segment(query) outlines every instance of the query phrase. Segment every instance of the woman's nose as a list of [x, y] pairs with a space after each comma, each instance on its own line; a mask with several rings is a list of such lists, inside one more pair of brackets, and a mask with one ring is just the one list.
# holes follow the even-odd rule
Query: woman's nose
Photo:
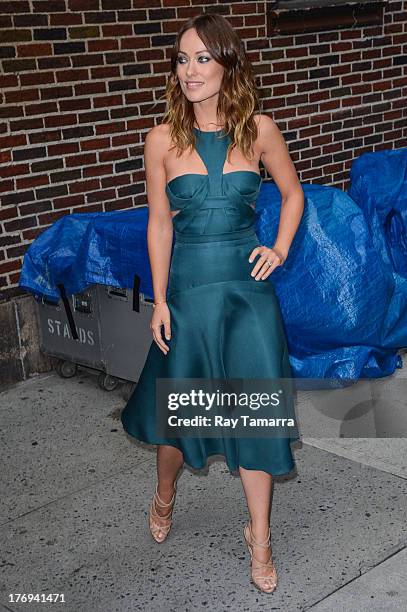
[[186, 75], [189, 76], [196, 74], [196, 68], [194, 60], [189, 60], [186, 66]]

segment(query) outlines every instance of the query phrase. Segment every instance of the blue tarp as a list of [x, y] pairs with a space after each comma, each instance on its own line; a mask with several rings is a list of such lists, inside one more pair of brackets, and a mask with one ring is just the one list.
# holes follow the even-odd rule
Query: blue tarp
[[[353, 380], [390, 375], [402, 362], [396, 351], [407, 346], [407, 279], [404, 270], [406, 250], [399, 243], [399, 225], [391, 225], [391, 232], [384, 236], [382, 228], [387, 208], [382, 203], [387, 192], [385, 187], [381, 188], [382, 197], [374, 198], [375, 177], [370, 174], [370, 167], [360, 166], [354, 173], [353, 196], [364, 202], [365, 193], [370, 193], [369, 208], [364, 208], [339, 189], [316, 185], [303, 185], [305, 200], [304, 214], [284, 266], [275, 269], [267, 282], [273, 282], [279, 299], [286, 330], [293, 376], [307, 378], [333, 378]], [[141, 278], [140, 292], [150, 299], [153, 293], [146, 238], [148, 207], [116, 212], [66, 215], [43, 232], [30, 246], [25, 255], [19, 285], [35, 294], [57, 301], [60, 296], [58, 284], [63, 283], [67, 294], [77, 293], [92, 284], [103, 284], [125, 288], [132, 288], [135, 273]], [[274, 183], [263, 183], [256, 205], [256, 231], [261, 243], [270, 246], [274, 243], [279, 221], [281, 195]], [[401, 180], [397, 183], [399, 197], [396, 209], [404, 223], [407, 204], [405, 196], [406, 183]], [[395, 262], [383, 252], [386, 236], [395, 239]], [[394, 180], [394, 174], [390, 172], [381, 176]], [[388, 198], [389, 204], [394, 203], [394, 199]], [[387, 184], [388, 191], [395, 186]]]
[[385, 150], [372, 153], [365, 153], [353, 162], [350, 174], [351, 183], [348, 193], [364, 212], [367, 221], [372, 229], [374, 243], [384, 261], [391, 262], [393, 270], [404, 277], [407, 277], [407, 148], [396, 150]]
[[[271, 275], [279, 300], [285, 324], [291, 364], [297, 377], [350, 379], [370, 378], [388, 375], [401, 365], [401, 357], [397, 355], [398, 349], [407, 347], [407, 278], [397, 285], [390, 263], [384, 261], [374, 245], [370, 229], [362, 211], [348, 195], [339, 189], [316, 185], [304, 185], [305, 203], [304, 213], [284, 266], [276, 268]], [[279, 221], [281, 196], [275, 184], [263, 184], [256, 206], [258, 216], [257, 233], [261, 243], [271, 246], [275, 240]]]
[[34, 294], [56, 302], [60, 299], [58, 284], [62, 282], [68, 295], [80, 292], [90, 285], [95, 284], [109, 285], [124, 288], [132, 288], [135, 274], [140, 276], [140, 292], [151, 298], [153, 294], [152, 280], [147, 247], [147, 236], [148, 206], [128, 210], [100, 213], [74, 213], [61, 218], [39, 236], [30, 246], [25, 254], [19, 285]]

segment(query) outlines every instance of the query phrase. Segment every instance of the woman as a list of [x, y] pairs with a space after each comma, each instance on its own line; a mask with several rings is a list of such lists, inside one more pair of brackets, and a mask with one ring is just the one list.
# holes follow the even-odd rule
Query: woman
[[[184, 463], [199, 469], [205, 467], [209, 455], [223, 454], [230, 470], [239, 469], [251, 519], [243, 530], [250, 553], [252, 582], [262, 591], [269, 593], [276, 589], [277, 577], [271, 554], [269, 518], [273, 475], [288, 473], [294, 466], [290, 443], [299, 437], [258, 439], [228, 438], [164, 438], [157, 434], [155, 415], [156, 378], [270, 378], [291, 376], [282, 318], [273, 285], [266, 281], [276, 267], [284, 263], [303, 213], [303, 192], [282, 136], [272, 118], [257, 113], [258, 98], [251, 67], [238, 36], [222, 16], [206, 13], [188, 20], [178, 33], [171, 58], [171, 74], [167, 87], [168, 110], [162, 124], [148, 131], [145, 143], [145, 162], [149, 208], [148, 243], [154, 290], [154, 306], [151, 324], [153, 340], [137, 385], [122, 414], [123, 429], [140, 440], [157, 445], [157, 484], [149, 515], [150, 530], [156, 542], [163, 542], [171, 528], [177, 476]], [[261, 184], [259, 169], [260, 158], [282, 193], [282, 210], [277, 238], [272, 248], [260, 245], [254, 230], [255, 217], [254, 206]], [[171, 254], [174, 228], [176, 237], [172, 259]], [[166, 289], [169, 271], [169, 295]]]

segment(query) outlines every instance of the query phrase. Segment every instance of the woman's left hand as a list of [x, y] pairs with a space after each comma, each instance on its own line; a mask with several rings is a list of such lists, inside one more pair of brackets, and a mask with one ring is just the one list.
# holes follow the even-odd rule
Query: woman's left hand
[[[260, 256], [251, 273], [251, 276], [255, 276], [257, 280], [263, 280], [267, 278], [276, 267], [281, 265], [285, 262], [280, 255], [273, 248], [269, 248], [265, 246], [258, 246], [250, 253], [249, 262], [252, 262], [254, 258], [258, 255]], [[271, 265], [267, 262], [271, 262]]]

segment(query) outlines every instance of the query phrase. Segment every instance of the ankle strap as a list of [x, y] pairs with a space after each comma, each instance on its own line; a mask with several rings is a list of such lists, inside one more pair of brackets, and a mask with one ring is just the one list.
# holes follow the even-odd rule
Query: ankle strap
[[258, 542], [254, 536], [252, 530], [251, 521], [248, 522], [252, 543], [253, 545], [259, 546], [263, 548], [269, 548], [269, 543], [271, 535], [270, 526], [268, 529], [268, 535], [265, 541], [263, 542]]
[[[161, 507], [167, 507], [171, 506], [174, 500], [176, 491], [176, 483], [174, 486], [174, 492], [170, 501], [171, 502], [166, 503], [162, 501], [158, 493], [158, 482], [156, 485], [155, 495], [157, 499], [156, 500], [156, 504]], [[158, 503], [157, 501], [158, 499]]]

